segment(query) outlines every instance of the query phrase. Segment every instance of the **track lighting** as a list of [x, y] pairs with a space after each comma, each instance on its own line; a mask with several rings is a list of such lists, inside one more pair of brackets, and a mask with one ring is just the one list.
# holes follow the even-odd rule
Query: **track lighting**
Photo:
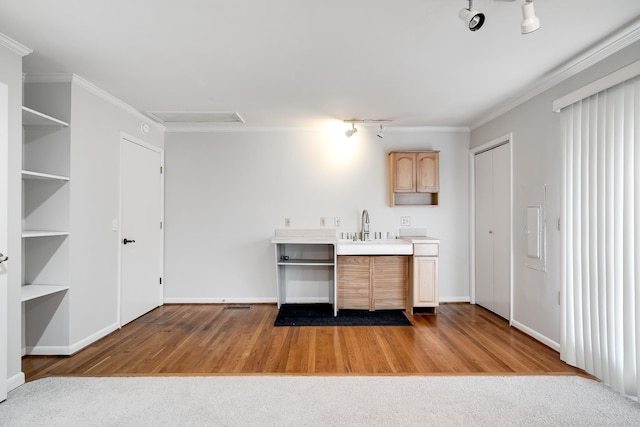
[[[533, 0], [524, 0], [522, 7], [523, 20], [521, 24], [521, 34], [527, 34], [532, 33], [540, 28], [540, 20], [535, 14]], [[460, 10], [458, 15], [460, 19], [464, 21], [467, 28], [471, 31], [477, 31], [482, 27], [485, 21], [485, 15], [477, 10], [473, 10], [473, 0], [468, 0], [468, 8], [464, 8]], [[494, 1], [512, 2], [516, 0], [495, 0]]]
[[357, 127], [356, 129], [355, 124], [356, 123], [352, 122], [352, 128], [345, 131], [345, 135], [348, 137], [350, 137], [356, 133], [357, 131]]
[[535, 14], [534, 5], [533, 0], [526, 0], [522, 7], [523, 20], [521, 26], [521, 34], [527, 34], [533, 32], [539, 29], [541, 25], [539, 18]]
[[349, 137], [353, 136], [358, 130], [355, 126], [356, 123], [363, 124], [375, 124], [379, 125], [379, 130], [375, 135], [380, 138], [384, 138], [384, 129], [383, 124], [392, 122], [390, 120], [356, 119], [351, 119], [349, 120], [343, 120], [344, 123], [351, 123], [351, 128], [346, 130], [345, 133], [346, 136]]
[[473, 0], [468, 0], [469, 6], [470, 7], [461, 9], [458, 15], [461, 20], [463, 20], [470, 31], [476, 31], [481, 28], [484, 23], [485, 19], [485, 15], [477, 10], [473, 10]]

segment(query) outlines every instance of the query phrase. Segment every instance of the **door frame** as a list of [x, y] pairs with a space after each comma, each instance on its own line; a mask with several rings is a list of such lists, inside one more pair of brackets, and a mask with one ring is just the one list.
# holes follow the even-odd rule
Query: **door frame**
[[[124, 178], [123, 180], [124, 168], [124, 152], [123, 148], [124, 144], [129, 143], [136, 144], [159, 154], [160, 156], [160, 166], [162, 170], [160, 177], [160, 220], [163, 226], [160, 230], [160, 256], [158, 262], [158, 270], [160, 279], [164, 277], [164, 231], [165, 227], [164, 212], [164, 149], [132, 136], [124, 132], [120, 132], [120, 157], [119, 188], [119, 204], [118, 223], [113, 225], [117, 228], [118, 234], [117, 246], [118, 262], [117, 313], [117, 322], [120, 329], [123, 326], [121, 322], [122, 292], [122, 246], [121, 242], [123, 238], [122, 232], [123, 200]], [[163, 305], [164, 299], [164, 283], [159, 285], [158, 305]]]
[[[4, 83], [0, 81], [0, 157], [4, 159], [0, 169], [0, 207], [3, 211], [0, 216], [3, 218], [0, 222], [0, 251], [6, 255], [8, 250], [9, 230], [8, 224], [9, 220], [9, 132], [9, 87]], [[0, 339], [3, 343], [0, 346], [0, 402], [7, 399], [8, 373], [9, 323], [9, 287], [8, 272], [5, 262], [0, 265], [0, 275], [3, 276], [0, 285], [0, 321]]]
[[510, 294], [509, 299], [509, 324], [511, 325], [513, 321], [513, 263], [514, 259], [513, 240], [513, 190], [514, 186], [513, 181], [513, 133], [508, 133], [476, 147], [471, 148], [469, 152], [469, 165], [470, 211], [469, 218], [470, 222], [469, 226], [470, 234], [470, 300], [471, 304], [476, 304], [476, 282], [475, 284], [476, 252], [475, 247], [476, 241], [475, 237], [476, 229], [475, 215], [476, 209], [475, 155], [485, 152], [502, 145], [509, 144], [509, 176], [510, 174], [509, 209], [509, 240], [510, 248], [509, 265], [510, 269], [509, 276], [509, 290]]

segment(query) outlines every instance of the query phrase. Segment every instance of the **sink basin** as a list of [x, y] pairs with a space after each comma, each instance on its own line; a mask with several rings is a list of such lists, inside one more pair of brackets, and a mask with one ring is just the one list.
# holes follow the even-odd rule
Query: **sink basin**
[[336, 251], [337, 255], [412, 255], [413, 251], [413, 245], [410, 243], [402, 240], [394, 239], [390, 239], [388, 240], [375, 240], [363, 241], [339, 240], [338, 242]]

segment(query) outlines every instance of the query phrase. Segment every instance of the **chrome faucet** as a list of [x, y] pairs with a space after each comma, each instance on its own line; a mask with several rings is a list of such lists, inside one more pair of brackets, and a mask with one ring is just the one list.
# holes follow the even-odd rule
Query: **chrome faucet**
[[362, 214], [362, 239], [363, 241], [370, 240], [369, 231], [369, 225], [370, 223], [368, 211], [365, 209]]

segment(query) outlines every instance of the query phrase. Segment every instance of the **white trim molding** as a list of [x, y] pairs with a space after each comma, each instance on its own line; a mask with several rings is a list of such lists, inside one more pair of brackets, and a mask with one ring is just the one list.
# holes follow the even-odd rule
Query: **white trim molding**
[[560, 345], [556, 342], [549, 338], [526, 326], [518, 322], [519, 321], [512, 320], [511, 325], [522, 332], [528, 335], [546, 345], [556, 351], [560, 353]]
[[500, 104], [495, 109], [490, 109], [483, 115], [481, 115], [470, 127], [472, 131], [491, 121], [503, 115], [529, 100], [608, 57], [640, 40], [640, 21], [636, 21], [610, 36], [606, 38], [578, 56], [557, 68], [538, 81], [531, 89]]
[[104, 337], [119, 329], [118, 324], [114, 323], [73, 344], [68, 348], [69, 354], [74, 354], [86, 347], [94, 343]]
[[24, 78], [25, 83], [70, 83], [75, 84], [129, 114], [130, 114], [159, 131], [163, 132], [167, 129], [164, 125], [155, 121], [132, 106], [123, 101], [76, 74], [64, 73], [48, 73], [46, 74], [27, 74]]
[[553, 112], [560, 112], [560, 110], [574, 103], [603, 91], [635, 77], [640, 75], [640, 60], [637, 61], [603, 77], [587, 85], [553, 101], [552, 106]]
[[235, 298], [213, 297], [209, 298], [191, 297], [164, 297], [164, 304], [277, 304], [277, 298], [273, 297], [257, 298]]
[[32, 53], [32, 49], [31, 49], [24, 45], [18, 42], [2, 33], [0, 33], [0, 45], [1, 45], [18, 54], [23, 57], [28, 55]]

